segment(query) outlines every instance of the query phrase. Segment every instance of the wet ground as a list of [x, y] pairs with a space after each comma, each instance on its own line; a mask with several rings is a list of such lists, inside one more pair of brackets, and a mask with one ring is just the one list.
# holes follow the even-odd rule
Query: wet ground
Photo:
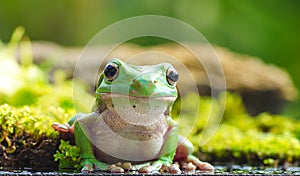
[[[215, 166], [216, 169], [214, 173], [197, 171], [195, 172], [179, 174], [177, 175], [231, 175], [300, 175], [300, 167], [290, 167], [285, 169], [280, 167], [278, 168], [269, 168], [255, 167], [249, 166], [234, 165], [230, 166]], [[33, 170], [29, 168], [21, 170], [15, 169], [8, 169], [4, 170], [4, 168], [0, 168], [0, 175], [47, 175], [51, 176], [54, 175], [83, 175], [80, 173], [73, 173], [65, 172], [51, 171], [53, 172], [45, 171], [33, 171]], [[112, 175], [111, 173], [105, 172], [97, 171], [95, 172], [88, 175]], [[136, 175], [139, 173], [132, 172], [128, 172], [130, 173], [118, 174], [112, 174], [115, 175]], [[157, 173], [153, 175], [158, 175], [162, 174], [164, 175], [168, 175], [170, 174]]]

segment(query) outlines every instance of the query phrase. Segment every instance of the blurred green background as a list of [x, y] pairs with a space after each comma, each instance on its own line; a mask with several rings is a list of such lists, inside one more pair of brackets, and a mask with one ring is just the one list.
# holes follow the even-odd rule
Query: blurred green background
[[[188, 0], [184, 1], [176, 0], [166, 0], [162, 1], [158, 0], [134, 0], [130, 1], [116, 0], [46, 0], [39, 1], [33, 0], [11, 0], [9, 1], [2, 1], [0, 7], [0, 37], [2, 41], [7, 42], [12, 32], [17, 26], [21, 25], [25, 27], [27, 35], [33, 40], [48, 40], [57, 42], [63, 45], [71, 46], [76, 45], [84, 45], [99, 31], [109, 25], [120, 20], [133, 16], [151, 14], [170, 16], [184, 21], [195, 27], [207, 38], [210, 43], [226, 47], [233, 51], [246, 54], [261, 57], [266, 63], [273, 63], [288, 71], [292, 76], [294, 81], [298, 88], [300, 87], [300, 76], [298, 76], [300, 65], [300, 1], [296, 0], [228, 0]], [[150, 42], [141, 44], [154, 44]], [[161, 41], [155, 40], [156, 44]]]
[[[177, 0], [134, 0], [128, 1], [118, 0], [10, 0], [0, 2], [0, 38], [3, 42], [7, 43], [16, 27], [22, 25], [26, 30], [26, 34], [32, 40], [44, 40], [53, 41], [65, 46], [84, 46], [97, 32], [111, 24], [132, 16], [153, 14], [173, 17], [184, 21], [196, 28], [213, 44], [228, 48], [232, 51], [259, 57], [266, 62], [275, 64], [289, 72], [298, 89], [300, 88], [300, 76], [298, 76], [300, 65], [300, 0], [187, 0], [183, 1]], [[182, 118], [182, 133], [185, 129], [191, 130], [192, 123], [195, 127], [191, 133], [190, 137], [197, 150], [204, 154], [203, 160], [207, 161], [232, 162], [253, 164], [257, 163], [273, 166], [289, 162], [299, 164], [300, 152], [300, 103], [299, 99], [288, 107], [286, 111], [290, 116], [261, 113], [254, 118], [247, 114], [240, 96], [227, 93], [225, 110], [222, 121], [213, 139], [205, 146], [198, 146], [199, 140], [207, 121], [202, 119], [210, 118], [211, 103], [223, 102], [224, 95], [215, 100], [208, 97], [201, 97], [202, 103], [196, 123], [192, 121], [189, 114], [193, 109], [186, 111], [186, 118]], [[9, 133], [13, 142], [21, 135], [31, 133], [34, 125], [39, 125], [39, 132], [45, 132], [54, 133], [48, 128], [54, 120], [64, 124], [74, 112], [72, 94], [72, 82], [65, 80], [65, 73], [60, 71], [54, 73], [55, 80], [53, 84], [49, 84], [44, 72], [30, 61], [30, 53], [23, 52], [24, 65], [19, 66], [15, 61], [10, 62], [16, 69], [12, 71], [4, 64], [0, 65], [5, 77], [13, 83], [7, 90], [14, 92], [10, 94], [0, 93], [0, 101], [11, 105], [0, 105], [0, 114], [2, 121], [2, 130], [6, 133], [0, 133], [0, 139], [5, 139]], [[80, 97], [86, 97], [78, 104], [81, 108], [89, 111], [91, 106], [88, 102], [92, 102], [94, 98], [85, 90], [86, 86], [80, 85]], [[15, 45], [11, 45], [3, 50], [1, 58], [14, 59], [13, 52], [17, 44], [22, 45], [15, 39]], [[143, 40], [130, 40], [146, 46], [168, 41], [150, 37]], [[189, 105], [196, 101], [196, 95], [191, 95], [181, 100], [183, 104]], [[24, 115], [24, 109], [14, 108], [25, 104], [29, 105], [30, 112]], [[30, 120], [31, 112], [36, 113], [37, 119], [25, 124], [21, 122]], [[22, 47], [29, 46], [27, 38]], [[4, 146], [7, 142], [1, 140], [0, 145]], [[14, 142], [12, 146], [17, 148], [22, 146], [14, 146], [18, 142]], [[176, 103], [174, 109], [180, 110]], [[13, 112], [7, 115], [3, 112]], [[14, 132], [16, 128], [20, 133]], [[9, 129], [14, 129], [10, 134]], [[19, 29], [19, 34], [23, 31]], [[8, 81], [4, 84], [9, 85]]]

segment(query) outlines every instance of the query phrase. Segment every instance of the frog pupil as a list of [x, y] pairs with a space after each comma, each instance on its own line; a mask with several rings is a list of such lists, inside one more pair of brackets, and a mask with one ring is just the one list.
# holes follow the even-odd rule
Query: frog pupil
[[170, 71], [168, 77], [171, 81], [176, 82], [178, 79], [178, 73], [173, 71]]
[[104, 71], [104, 73], [107, 79], [112, 80], [115, 76], [116, 75], [118, 70], [117, 69], [115, 66], [111, 65], [107, 65]]

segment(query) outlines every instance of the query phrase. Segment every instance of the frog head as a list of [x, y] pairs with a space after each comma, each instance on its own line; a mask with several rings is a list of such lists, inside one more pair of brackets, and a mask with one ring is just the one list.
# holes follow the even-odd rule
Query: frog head
[[[96, 94], [96, 105], [100, 106], [105, 102], [105, 108], [110, 108], [118, 111], [118, 113], [127, 118], [131, 117], [132, 118], [146, 118], [153, 119], [154, 116], [159, 116], [168, 114], [172, 105], [177, 97], [176, 83], [178, 79], [178, 73], [172, 65], [168, 63], [162, 63], [157, 65], [147, 66], [135, 66], [124, 62], [118, 59], [112, 59], [105, 67], [103, 71], [100, 75], [100, 78], [97, 85]], [[136, 116], [132, 114], [139, 114]], [[135, 119], [130, 119], [131, 121]]]
[[96, 94], [102, 94], [107, 93], [125, 95], [132, 97], [142, 98], [157, 97], [155, 98], [164, 97], [177, 97], [176, 83], [178, 79], [178, 74], [172, 65], [168, 63], [164, 63], [156, 65], [150, 66], [136, 66], [128, 64], [118, 59], [112, 59], [105, 67], [99, 79]]

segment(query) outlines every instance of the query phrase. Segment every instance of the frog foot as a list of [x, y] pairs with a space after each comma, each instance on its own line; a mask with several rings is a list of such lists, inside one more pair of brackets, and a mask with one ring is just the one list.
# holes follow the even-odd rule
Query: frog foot
[[124, 173], [124, 171], [135, 170], [137, 169], [133, 166], [132, 167], [132, 163], [128, 162], [123, 162], [125, 163], [117, 162], [119, 163], [112, 164], [109, 168], [112, 174], [113, 173]]
[[168, 168], [168, 172], [172, 174], [181, 174], [181, 170], [179, 166], [178, 162], [176, 162], [169, 167]]
[[190, 162], [194, 165], [199, 169], [203, 171], [215, 172], [214, 171], [214, 166], [213, 166], [209, 163], [207, 162], [203, 162], [201, 161], [196, 157], [192, 155], [191, 155], [189, 156], [188, 157], [188, 161]]
[[110, 172], [113, 173], [124, 173], [124, 169], [120, 166], [118, 166], [114, 164], [112, 164], [109, 168]]
[[82, 173], [90, 173], [94, 171], [95, 170], [110, 170], [109, 165], [101, 162], [96, 159], [92, 158], [93, 159], [86, 159], [80, 164], [83, 166], [81, 170]]
[[179, 169], [179, 164], [177, 162], [168, 166], [167, 166], [162, 163], [155, 163], [154, 161], [154, 163], [150, 165], [146, 165], [138, 169], [138, 172], [141, 173], [152, 173], [165, 172], [173, 174], [180, 174], [181, 172], [180, 167]]
[[55, 122], [53, 123], [52, 123], [51, 127], [55, 130], [61, 133], [71, 133], [75, 130], [71, 129], [73, 128], [71, 127], [67, 124], [60, 124], [56, 122]]
[[160, 171], [159, 170], [162, 165], [160, 166], [158, 167], [160, 168], [156, 167], [156, 168], [152, 166], [150, 162], [145, 162], [147, 163], [138, 164], [133, 166], [132, 169], [133, 167], [135, 171], [136, 170], [140, 173], [151, 173], [156, 171]]
[[210, 163], [206, 162], [203, 162], [199, 163], [192, 163], [196, 165], [194, 166], [197, 166], [200, 170], [214, 172], [214, 165], [213, 167]]
[[155, 172], [155, 169], [149, 165], [150, 166], [144, 166], [139, 169], [138, 170], [139, 173], [150, 173]]
[[185, 172], [190, 173], [194, 173], [196, 171], [197, 167], [198, 166], [195, 166], [192, 162], [188, 162], [188, 163], [184, 161], [182, 161], [181, 163], [180, 161], [180, 166]]
[[159, 161], [151, 162], [153, 163], [147, 162], [148, 163], [139, 164], [135, 166], [137, 169], [139, 173], [159, 173], [159, 171], [164, 171], [169, 172], [169, 171], [172, 166], [172, 165], [169, 164], [164, 162], [165, 161], [157, 160]]

